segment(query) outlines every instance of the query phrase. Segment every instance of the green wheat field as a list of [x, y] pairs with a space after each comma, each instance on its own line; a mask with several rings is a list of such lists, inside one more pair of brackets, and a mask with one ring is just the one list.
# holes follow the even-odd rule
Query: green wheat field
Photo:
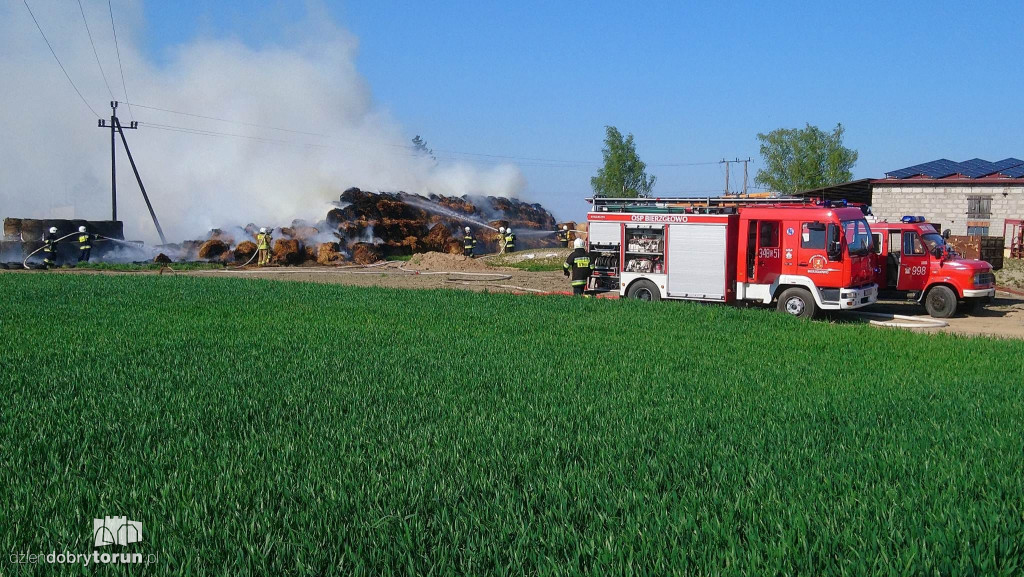
[[0, 574], [43, 574], [53, 567], [15, 565], [6, 555], [25, 550], [91, 552], [92, 519], [118, 515], [144, 523], [144, 541], [127, 547], [160, 556], [149, 575], [1020, 575], [1024, 562], [1024, 343], [801, 321], [770, 311], [679, 303], [649, 303], [437, 291], [407, 291], [265, 281], [167, 276], [0, 273], [0, 540]]

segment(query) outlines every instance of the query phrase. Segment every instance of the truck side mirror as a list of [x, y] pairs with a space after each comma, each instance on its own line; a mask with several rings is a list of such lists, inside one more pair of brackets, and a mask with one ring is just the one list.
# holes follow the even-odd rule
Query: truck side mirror
[[827, 254], [830, 260], [835, 261], [840, 261], [842, 253], [841, 244], [839, 241], [830, 241], [828, 244]]

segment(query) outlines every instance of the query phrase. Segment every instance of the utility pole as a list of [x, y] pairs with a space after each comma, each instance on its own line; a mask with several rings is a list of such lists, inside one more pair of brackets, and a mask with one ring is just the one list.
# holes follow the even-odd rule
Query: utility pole
[[[120, 135], [121, 140], [143, 197], [162, 243], [166, 245], [166, 239], [151, 203], [123, 132], [124, 128], [133, 129], [138, 129], [138, 122], [132, 121], [128, 127], [122, 127], [116, 114], [118, 101], [111, 101], [112, 113], [109, 126], [111, 131], [112, 201], [112, 219], [117, 221], [116, 192], [116, 167], [115, 163], [116, 153], [116, 136]], [[100, 118], [97, 125], [102, 128], [107, 128], [106, 120]]]
[[733, 160], [721, 160], [719, 164], [725, 164], [725, 193], [726, 195], [730, 194], [730, 165], [733, 163], [743, 163], [744, 169], [743, 191], [743, 195], [748, 194], [748, 163], [752, 160], [749, 157], [744, 160], [737, 158]]
[[[118, 101], [111, 101], [110, 104], [112, 110], [109, 124], [111, 139], [111, 200], [112, 212], [111, 221], [117, 221], [116, 171], [116, 140], [119, 123], [116, 114], [116, 110], [118, 106]], [[108, 127], [107, 121], [103, 119], [99, 119], [98, 124], [99, 128], [104, 128]], [[132, 122], [128, 128], [133, 129], [137, 129], [137, 122]]]

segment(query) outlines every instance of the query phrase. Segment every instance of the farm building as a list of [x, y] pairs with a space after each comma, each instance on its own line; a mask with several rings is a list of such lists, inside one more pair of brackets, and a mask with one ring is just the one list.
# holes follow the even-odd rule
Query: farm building
[[[979, 236], [1003, 236], [1004, 220], [1024, 219], [1024, 160], [1013, 158], [992, 162], [976, 158], [961, 163], [943, 159], [888, 172], [885, 178], [871, 181], [873, 211], [877, 218], [892, 220], [905, 215], [926, 215], [929, 219], [940, 223], [954, 235]], [[1007, 248], [1012, 244], [1008, 229], [1005, 240]]]
[[[905, 215], [923, 215], [933, 222], [939, 223], [954, 236], [985, 236], [1004, 237], [1007, 251], [1013, 247], [1020, 251], [1021, 226], [1014, 228], [1012, 222], [1024, 219], [1024, 160], [1009, 158], [995, 162], [977, 158], [963, 162], [942, 159], [887, 172], [885, 178], [860, 180], [800, 193], [802, 195], [836, 199], [842, 198], [871, 205], [873, 213], [879, 220], [897, 220]], [[1011, 221], [1004, 231], [1003, 225]]]

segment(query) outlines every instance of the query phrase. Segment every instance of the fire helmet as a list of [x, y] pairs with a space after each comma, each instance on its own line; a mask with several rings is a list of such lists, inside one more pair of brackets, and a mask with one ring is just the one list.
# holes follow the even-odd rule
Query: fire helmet
[[468, 232], [472, 231], [471, 230], [471, 228], [467, 226], [466, 228], [465, 226], [465, 231]]
[[81, 226], [77, 229], [80, 233], [84, 233], [88, 231], [87, 230], [85, 226]]
[[567, 225], [563, 225], [562, 228], [563, 231], [568, 231], [568, 227]]
[[508, 228], [505, 230], [506, 234], [512, 234], [512, 229], [510, 228]]
[[58, 231], [59, 230], [55, 227], [50, 227], [49, 229], [49, 233], [52, 234], [56, 234]]
[[267, 231], [268, 230], [264, 227], [261, 227], [259, 230], [260, 233], [264, 233], [264, 235]]
[[504, 233], [506, 231], [505, 227], [501, 226], [503, 227], [499, 227], [499, 233]]
[[575, 239], [575, 240], [573, 245], [575, 249], [579, 249], [584, 248], [584, 244], [585, 244], [583, 240], [579, 238]]

